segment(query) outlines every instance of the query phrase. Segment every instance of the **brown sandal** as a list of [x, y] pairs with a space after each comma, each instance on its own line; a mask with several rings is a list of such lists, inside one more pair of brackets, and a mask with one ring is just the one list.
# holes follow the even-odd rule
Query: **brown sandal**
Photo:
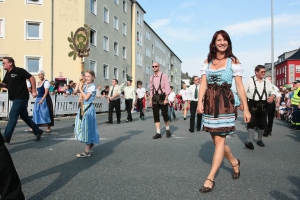
[[214, 181], [210, 179], [205, 179], [211, 181], [213, 184], [211, 188], [209, 187], [205, 187], [203, 184], [202, 188], [199, 189], [199, 192], [204, 193], [210, 192], [213, 188], [215, 185], [215, 181]]
[[[232, 177], [234, 179], [238, 179], [240, 175], [240, 168], [238, 172], [235, 172], [233, 168]], [[240, 167], [240, 161], [241, 160], [237, 159], [238, 163], [234, 166], [231, 167], [235, 167], [238, 166], [239, 169]]]

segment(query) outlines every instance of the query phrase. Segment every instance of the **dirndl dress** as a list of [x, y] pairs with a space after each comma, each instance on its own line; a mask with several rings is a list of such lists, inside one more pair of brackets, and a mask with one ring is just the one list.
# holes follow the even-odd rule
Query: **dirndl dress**
[[75, 121], [75, 126], [74, 131], [75, 135], [75, 139], [81, 142], [88, 144], [99, 144], [100, 140], [98, 131], [98, 127], [96, 117], [96, 113], [95, 108], [92, 102], [95, 98], [96, 94], [96, 87], [94, 84], [89, 85], [89, 86], [85, 85], [83, 90], [85, 94], [90, 93], [92, 94], [88, 100], [83, 100], [84, 106], [84, 114], [85, 115], [81, 116], [81, 108], [78, 109], [77, 115]]
[[232, 64], [232, 58], [227, 58], [226, 68], [218, 70], [211, 70], [209, 66], [213, 63], [204, 64], [201, 70], [201, 75], [206, 75], [207, 83], [208, 85], [205, 93], [204, 102], [203, 125], [203, 131], [209, 132], [213, 135], [225, 135], [232, 134], [235, 130], [235, 107], [239, 106], [240, 102], [238, 98], [231, 89], [232, 80], [234, 76], [242, 76], [243, 71], [240, 64]]
[[40, 87], [37, 87], [38, 94], [35, 102], [33, 112], [33, 116], [32, 120], [38, 125], [47, 125], [54, 126], [54, 122], [53, 107], [52, 100], [49, 93], [46, 95], [46, 99], [40, 104], [39, 103], [40, 101], [43, 97], [45, 93], [45, 88], [49, 88], [50, 86], [49, 80], [48, 82], [46, 79]]

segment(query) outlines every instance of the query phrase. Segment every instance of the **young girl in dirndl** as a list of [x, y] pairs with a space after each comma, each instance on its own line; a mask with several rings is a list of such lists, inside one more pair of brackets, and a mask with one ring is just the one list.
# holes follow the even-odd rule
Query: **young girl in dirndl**
[[82, 116], [81, 108], [79, 108], [76, 118], [74, 131], [75, 133], [75, 137], [77, 140], [86, 144], [85, 150], [82, 153], [75, 155], [79, 158], [91, 156], [91, 149], [95, 144], [99, 144], [100, 142], [97, 123], [96, 116], [95, 108], [92, 102], [95, 98], [96, 94], [96, 87], [94, 83], [95, 75], [94, 71], [90, 70], [86, 71], [84, 76], [85, 84], [80, 83], [78, 90], [79, 90], [80, 94], [80, 102], [84, 104], [84, 112]]

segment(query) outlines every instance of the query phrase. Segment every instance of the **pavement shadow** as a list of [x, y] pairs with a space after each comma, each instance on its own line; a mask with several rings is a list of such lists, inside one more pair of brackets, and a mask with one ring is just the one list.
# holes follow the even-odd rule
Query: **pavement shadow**
[[23, 186], [24, 184], [34, 181], [43, 177], [46, 177], [52, 174], [52, 175], [59, 174], [57, 178], [49, 185], [45, 188], [40, 190], [34, 195], [27, 200], [38, 200], [43, 199], [50, 196], [54, 192], [59, 189], [60, 189], [64, 186], [78, 174], [83, 171], [88, 169], [102, 160], [114, 153], [114, 148], [124, 141], [129, 140], [133, 136], [140, 134], [143, 131], [131, 131], [129, 132], [124, 132], [128, 134], [128, 135], [120, 137], [115, 140], [103, 144], [93, 148], [93, 152], [98, 152], [93, 156], [82, 159], [76, 158], [70, 161], [53, 167], [40, 172], [22, 179], [21, 181]]
[[[202, 144], [200, 149], [199, 151], [198, 158], [199, 156], [202, 160], [202, 161], [211, 165], [212, 164], [212, 160], [215, 148], [213, 141], [208, 141], [203, 144]], [[224, 165], [224, 159], [227, 160], [225, 157], [224, 158], [220, 166], [220, 168], [221, 168], [230, 172], [230, 173], [232, 172], [232, 168]], [[217, 178], [219, 172], [219, 170], [216, 175]], [[207, 173], [209, 173], [208, 171]]]
[[279, 191], [275, 190], [270, 192], [270, 195], [276, 200], [280, 200], [282, 199], [287, 200], [291, 200], [295, 199], [296, 196], [296, 199], [300, 199], [300, 178], [293, 176], [289, 176], [288, 179], [296, 188], [297, 189], [291, 189], [290, 191], [293, 195], [293, 197], [290, 197], [282, 192], [283, 191]]
[[289, 132], [294, 135], [287, 135], [287, 137], [289, 137], [293, 139], [297, 142], [300, 142], [300, 131], [298, 130], [294, 130]]

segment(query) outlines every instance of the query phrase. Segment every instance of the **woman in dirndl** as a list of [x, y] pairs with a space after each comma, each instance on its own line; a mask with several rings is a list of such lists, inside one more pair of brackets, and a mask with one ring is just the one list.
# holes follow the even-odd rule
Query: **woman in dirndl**
[[[47, 127], [46, 132], [49, 133], [51, 132], [51, 126], [54, 126], [53, 106], [51, 97], [49, 93], [50, 83], [49, 81], [45, 79], [45, 73], [42, 69], [38, 71], [38, 76], [40, 80], [38, 83], [37, 88], [37, 93], [38, 93], [34, 106], [33, 112], [33, 116], [32, 120], [39, 126], [45, 126]], [[32, 129], [28, 130], [32, 132]]]
[[77, 140], [86, 144], [85, 149], [82, 153], [75, 155], [79, 158], [91, 156], [91, 150], [95, 144], [99, 144], [100, 142], [96, 117], [96, 113], [95, 108], [92, 102], [95, 98], [96, 94], [96, 87], [94, 83], [95, 75], [94, 71], [88, 70], [84, 74], [85, 85], [81, 81], [78, 88], [80, 95], [80, 103], [83, 103], [84, 111], [82, 116], [81, 108], [79, 108], [75, 121], [75, 129], [74, 127], [75, 137]]
[[203, 193], [210, 192], [215, 184], [215, 176], [225, 156], [233, 167], [232, 176], [233, 179], [238, 179], [240, 175], [240, 160], [235, 158], [226, 142], [226, 136], [232, 134], [235, 130], [235, 107], [238, 106], [239, 102], [238, 98], [235, 99], [231, 89], [232, 79], [235, 78], [236, 88], [242, 104], [244, 107], [244, 122], [249, 123], [251, 116], [247, 104], [245, 92], [242, 81], [242, 74], [243, 70], [241, 65], [237, 58], [233, 54], [231, 41], [229, 35], [223, 29], [215, 33], [210, 44], [210, 51], [201, 71], [202, 78], [199, 90], [199, 95], [197, 111], [199, 113], [203, 113], [203, 130], [210, 133], [215, 146], [215, 151], [213, 156], [211, 169], [203, 185], [199, 191]]

